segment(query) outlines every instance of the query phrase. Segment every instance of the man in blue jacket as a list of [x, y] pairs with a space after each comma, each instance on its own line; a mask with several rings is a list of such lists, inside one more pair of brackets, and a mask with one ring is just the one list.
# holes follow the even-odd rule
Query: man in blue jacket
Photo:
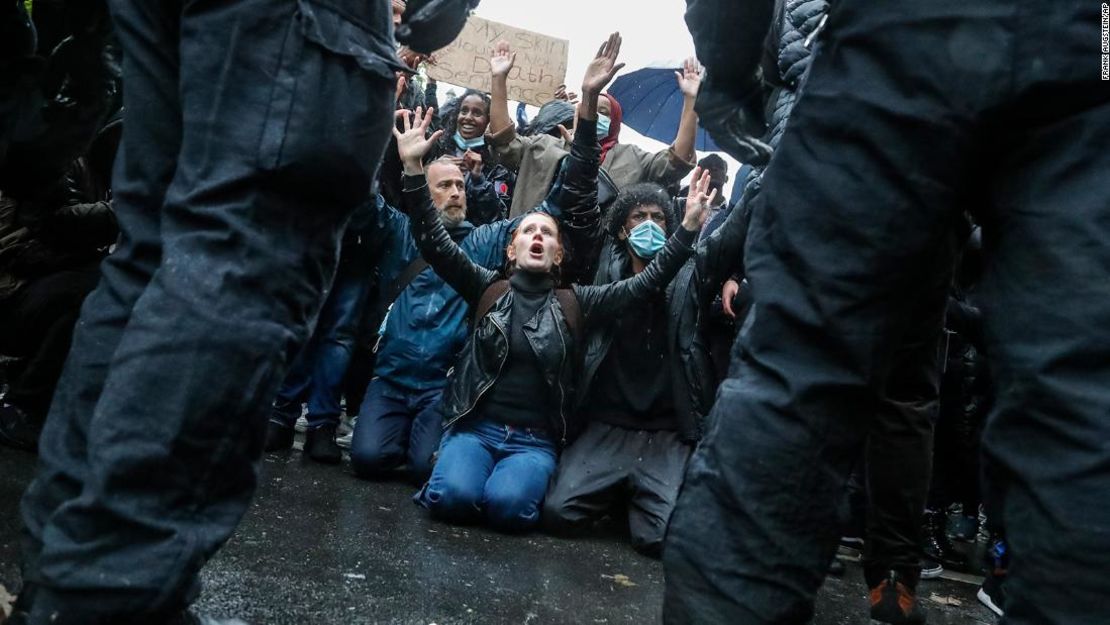
[[[381, 326], [374, 377], [363, 402], [352, 439], [350, 454], [356, 475], [367, 478], [380, 477], [407, 463], [412, 478], [423, 481], [431, 471], [431, 457], [438, 447], [442, 428], [438, 401], [446, 382], [446, 375], [466, 337], [469, 310], [465, 302], [423, 262], [409, 231], [408, 217], [391, 206], [379, 194], [375, 204], [375, 234], [380, 238], [371, 245], [382, 253], [376, 306], [387, 313]], [[471, 259], [489, 269], [499, 269], [505, 262], [505, 249], [519, 219], [501, 220], [477, 228], [466, 221], [467, 210], [464, 175], [452, 159], [438, 159], [426, 167], [431, 198], [451, 236]], [[565, 184], [559, 180], [539, 208], [560, 218], [571, 249], [592, 249], [599, 235], [600, 216], [594, 195], [568, 178]], [[568, 279], [587, 270], [572, 268], [573, 259], [568, 259]], [[567, 158], [582, 159], [584, 155], [573, 153]]]

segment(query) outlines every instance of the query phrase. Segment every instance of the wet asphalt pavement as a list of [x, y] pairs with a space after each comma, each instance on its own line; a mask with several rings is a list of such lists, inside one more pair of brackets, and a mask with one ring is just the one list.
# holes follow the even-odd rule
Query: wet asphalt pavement
[[[664, 586], [661, 564], [632, 552], [617, 533], [586, 540], [555, 539], [541, 534], [507, 536], [476, 528], [453, 527], [429, 520], [410, 500], [415, 487], [399, 482], [369, 483], [354, 478], [347, 465], [325, 466], [303, 460], [298, 451], [267, 454], [258, 495], [237, 533], [204, 571], [204, 590], [197, 609], [215, 616], [237, 616], [255, 625], [314, 624], [391, 625], [520, 624], [658, 624]], [[18, 498], [33, 472], [34, 458], [27, 454], [0, 447], [0, 597], [18, 587]], [[993, 615], [975, 600], [976, 586], [947, 580], [923, 581], [919, 591], [931, 625], [975, 625], [996, 623]], [[859, 567], [851, 563], [843, 579], [830, 578], [821, 591], [814, 625], [868, 625], [866, 593]]]

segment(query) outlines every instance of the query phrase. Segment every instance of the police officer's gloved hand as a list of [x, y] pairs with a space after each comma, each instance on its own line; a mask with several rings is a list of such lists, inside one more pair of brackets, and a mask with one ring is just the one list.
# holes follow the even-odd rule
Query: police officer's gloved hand
[[715, 81], [710, 70], [702, 83], [695, 105], [700, 125], [707, 130], [719, 147], [743, 163], [758, 166], [766, 164], [771, 155], [772, 148], [760, 139], [767, 132], [764, 117], [764, 103], [761, 78], [757, 75], [738, 84], [734, 81]]
[[409, 0], [404, 11], [401, 24], [396, 31], [396, 37], [398, 42], [419, 53], [430, 54], [453, 42], [462, 29], [470, 12], [478, 5], [480, 0]]

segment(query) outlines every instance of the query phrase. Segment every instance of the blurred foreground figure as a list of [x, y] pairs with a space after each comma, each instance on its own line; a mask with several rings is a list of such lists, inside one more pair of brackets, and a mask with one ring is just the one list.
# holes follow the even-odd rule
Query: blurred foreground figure
[[395, 59], [389, 3], [345, 0], [194, 2], [111, 0], [110, 9], [124, 58], [124, 130], [114, 177], [114, 205], [122, 235], [116, 250], [102, 265], [99, 285], [85, 302], [40, 443], [41, 466], [22, 503], [25, 524], [24, 587], [13, 622], [68, 624], [192, 623], [185, 607], [198, 595], [197, 572], [236, 527], [254, 491], [269, 404], [289, 362], [307, 338], [335, 270], [340, 234], [356, 204], [365, 200], [391, 128]]
[[[665, 547], [667, 623], [798, 624], [813, 617], [813, 599], [837, 545], [836, 504], [878, 404], [885, 398], [901, 340], [916, 333], [934, 306], [928, 286], [953, 266], [946, 245], [966, 208], [982, 226], [986, 267], [981, 288], [987, 348], [999, 394], [984, 435], [991, 512], [1005, 529], [1012, 559], [1006, 590], [1005, 620], [1011, 624], [1090, 624], [1106, 622], [1104, 571], [1110, 566], [1110, 510], [1104, 498], [1110, 483], [1110, 248], [1110, 83], [1099, 80], [1099, 3], [1060, 0], [1027, 2], [936, 0], [896, 5], [843, 0], [833, 7], [817, 45], [810, 76], [751, 210], [745, 267], [754, 302], [701, 445], [693, 457]], [[686, 16], [708, 75], [698, 102], [700, 119], [735, 156], [759, 160], [762, 125], [756, 66], [774, 1], [691, 0]], [[912, 591], [895, 578], [889, 586], [912, 602]]]

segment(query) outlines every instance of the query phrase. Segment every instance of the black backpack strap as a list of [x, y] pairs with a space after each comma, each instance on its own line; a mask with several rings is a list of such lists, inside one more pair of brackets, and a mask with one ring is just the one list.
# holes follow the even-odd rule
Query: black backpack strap
[[573, 339], [576, 344], [581, 344], [582, 316], [581, 311], [577, 297], [572, 288], [560, 288], [555, 291], [556, 298], [562, 310]]
[[375, 319], [380, 321], [384, 316], [386, 311], [401, 293], [415, 278], [420, 273], [429, 266], [422, 256], [419, 256], [408, 264], [389, 286], [388, 290], [384, 295], [377, 303], [375, 314]]
[[[582, 315], [578, 300], [573, 290], [569, 288], [555, 289], [555, 296], [562, 310], [574, 342], [579, 345], [581, 341]], [[491, 310], [497, 301], [509, 291], [509, 280], [501, 279], [490, 284], [483, 293], [474, 309], [472, 322], [474, 326]]]
[[475, 328], [478, 323], [492, 308], [498, 299], [507, 293], [510, 287], [509, 281], [505, 279], [501, 279], [491, 283], [481, 295], [477, 304], [474, 308], [474, 312], [472, 320], [472, 324]]

